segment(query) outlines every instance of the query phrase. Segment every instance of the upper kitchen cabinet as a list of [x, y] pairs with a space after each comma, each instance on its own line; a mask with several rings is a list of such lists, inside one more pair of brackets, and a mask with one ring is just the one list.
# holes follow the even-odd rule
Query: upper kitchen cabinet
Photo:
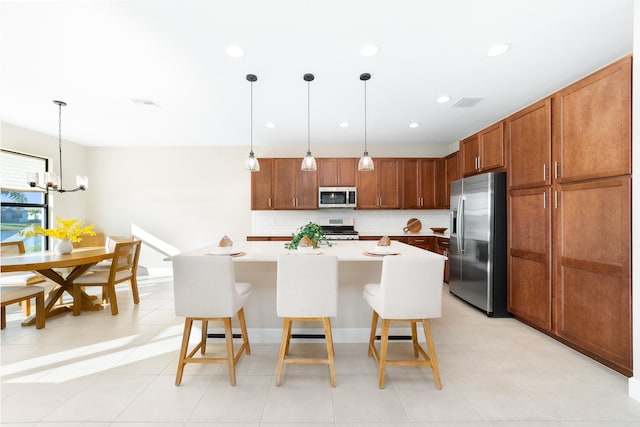
[[403, 171], [404, 179], [403, 198], [402, 209], [434, 209], [436, 206], [435, 193], [436, 195], [436, 180], [435, 167], [436, 163], [435, 159], [405, 159], [403, 162]]
[[627, 57], [554, 94], [552, 98], [554, 175], [558, 183], [631, 174], [630, 154], [631, 148], [631, 57]]
[[460, 159], [459, 152], [456, 152], [451, 154], [444, 158], [445, 164], [445, 186], [444, 190], [445, 194], [445, 203], [444, 208], [448, 209], [450, 206], [450, 186], [451, 182], [457, 180], [461, 178], [461, 169], [459, 163]]
[[268, 210], [272, 209], [272, 185], [273, 163], [273, 159], [269, 158], [265, 159], [259, 159], [260, 168], [260, 172], [251, 172], [251, 210]]
[[435, 191], [435, 209], [448, 209], [449, 203], [449, 194], [446, 189], [446, 159], [442, 158], [434, 159], [435, 175], [434, 181]]
[[372, 171], [358, 171], [357, 176], [357, 182], [358, 196], [357, 205], [358, 209], [399, 209], [401, 206], [401, 194], [402, 174], [401, 168], [402, 160], [393, 158], [374, 158], [375, 169]]
[[356, 185], [356, 181], [357, 163], [358, 159], [354, 158], [317, 158], [318, 168], [318, 185], [321, 186], [333, 187], [338, 186], [347, 186], [352, 187]]
[[463, 176], [468, 176], [492, 170], [500, 169], [505, 167], [505, 158], [504, 139], [503, 122], [499, 122], [461, 141], [460, 148], [462, 155]]
[[509, 146], [510, 159], [509, 188], [520, 188], [545, 185], [551, 185], [551, 99], [547, 98], [530, 106], [506, 119], [505, 124], [506, 139]]
[[299, 168], [303, 159], [293, 158], [277, 158], [273, 160], [273, 177], [272, 181], [273, 203], [273, 209], [285, 210], [288, 209], [317, 209], [318, 205], [318, 183], [317, 172], [303, 171]]

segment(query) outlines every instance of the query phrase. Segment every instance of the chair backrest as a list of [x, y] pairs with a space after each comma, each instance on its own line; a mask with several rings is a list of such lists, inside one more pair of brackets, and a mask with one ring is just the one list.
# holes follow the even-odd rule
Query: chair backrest
[[109, 249], [112, 250], [115, 248], [115, 244], [121, 242], [129, 242], [134, 240], [133, 236], [117, 236], [109, 235], [106, 240], [106, 244], [103, 240], [103, 244]]
[[141, 246], [141, 240], [133, 240], [135, 241], [116, 243], [114, 250], [114, 255], [112, 259], [109, 276], [109, 281], [120, 282], [136, 276]]
[[414, 319], [441, 317], [442, 297], [444, 265], [444, 258], [436, 257], [414, 257], [402, 255], [403, 256], [386, 256], [383, 261], [380, 286], [380, 295], [381, 307], [379, 315], [385, 318]]
[[73, 247], [76, 248], [84, 247], [105, 246], [105, 237], [104, 233], [96, 232], [96, 234], [92, 236], [90, 235], [85, 235], [81, 236], [81, 240], [78, 242], [73, 242]]
[[12, 241], [8, 242], [0, 242], [0, 256], [14, 256], [24, 254], [25, 250], [23, 241]]
[[333, 317], [337, 315], [338, 265], [337, 257], [326, 255], [280, 255], [277, 259], [277, 316], [282, 317]]
[[217, 317], [233, 317], [241, 306], [241, 299], [235, 288], [235, 276], [232, 258], [228, 256], [219, 256], [205, 255], [195, 256], [177, 255], [172, 257], [174, 284], [174, 296], [175, 312], [177, 316], [210, 318]]

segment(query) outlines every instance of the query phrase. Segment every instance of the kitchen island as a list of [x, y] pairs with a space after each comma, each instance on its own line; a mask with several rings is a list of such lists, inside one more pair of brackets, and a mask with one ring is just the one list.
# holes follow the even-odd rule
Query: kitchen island
[[[338, 315], [332, 321], [334, 342], [367, 342], [371, 318], [371, 310], [362, 297], [363, 288], [366, 283], [379, 282], [383, 257], [379, 255], [365, 255], [365, 252], [373, 250], [377, 243], [369, 241], [333, 241], [331, 247], [323, 245], [315, 252], [337, 256], [339, 261]], [[244, 309], [250, 340], [254, 342], [280, 342], [282, 321], [276, 314], [276, 263], [278, 255], [289, 254], [293, 256], [318, 256], [285, 249], [284, 242], [251, 242], [234, 243], [233, 252], [241, 252], [240, 256], [233, 256], [237, 282], [250, 282], [253, 287], [253, 293]], [[390, 256], [445, 257], [441, 255], [427, 251], [399, 242], [393, 242], [391, 248], [399, 254]], [[198, 256], [216, 252], [216, 244], [184, 252], [182, 255]], [[295, 333], [319, 333], [321, 328], [299, 328]], [[408, 328], [393, 330], [394, 335], [408, 335]], [[304, 287], [304, 272], [300, 273], [300, 284]], [[216, 330], [212, 324], [209, 332], [220, 332], [222, 328]]]

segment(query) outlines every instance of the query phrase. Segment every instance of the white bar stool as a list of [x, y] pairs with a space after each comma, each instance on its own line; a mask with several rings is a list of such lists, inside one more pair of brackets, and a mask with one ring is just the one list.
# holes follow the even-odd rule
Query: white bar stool
[[[385, 370], [387, 365], [404, 366], [430, 366], [433, 372], [436, 388], [442, 389], [437, 359], [429, 319], [441, 317], [442, 296], [444, 265], [444, 257], [425, 258], [421, 257], [402, 256], [386, 256], [383, 261], [380, 284], [365, 284], [363, 296], [373, 310], [370, 336], [367, 355], [374, 357], [379, 369], [379, 388], [384, 388]], [[391, 322], [408, 322], [411, 326], [411, 336], [415, 358], [423, 357], [418, 360], [387, 360], [389, 337], [389, 326]], [[423, 324], [428, 354], [418, 342], [416, 326], [418, 322]], [[378, 318], [382, 318], [380, 352], [378, 352], [374, 343], [376, 336]]]

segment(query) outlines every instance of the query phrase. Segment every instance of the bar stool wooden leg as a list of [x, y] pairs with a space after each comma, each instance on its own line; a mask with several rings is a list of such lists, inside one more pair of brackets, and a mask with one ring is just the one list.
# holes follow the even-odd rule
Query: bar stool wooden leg
[[208, 321], [203, 319], [202, 321], [201, 348], [201, 353], [203, 356], [206, 352], [206, 344], [208, 329]]
[[225, 318], [224, 321], [226, 343], [228, 362], [230, 381], [232, 386], [235, 386], [236, 384], [235, 366], [233, 342], [233, 336], [231, 322], [231, 318]]
[[276, 386], [280, 386], [281, 382], [285, 356], [288, 350], [290, 337], [291, 323], [292, 322], [290, 318], [284, 318], [283, 322], [283, 326], [281, 344], [279, 354], [278, 364], [278, 368], [276, 380]]
[[435, 382], [436, 388], [440, 390], [442, 387], [438, 364], [435, 349], [435, 345], [433, 339], [432, 332], [430, 326], [430, 319], [423, 319], [423, 325], [427, 347], [428, 351]]
[[331, 329], [330, 318], [324, 316], [323, 320], [323, 324], [324, 328], [326, 345], [327, 347], [328, 361], [332, 386], [336, 388], [336, 381], [334, 361], [334, 350]]
[[418, 352], [419, 345], [417, 335], [417, 323], [416, 321], [412, 321], [410, 322], [411, 326], [411, 330], [412, 342], [414, 353], [414, 357], [417, 358], [419, 357], [419, 350]]
[[376, 311], [374, 309], [372, 316], [371, 328], [369, 342], [368, 351], [368, 355], [370, 358], [373, 354], [373, 347], [375, 342], [377, 325], [378, 321], [378, 317], [379, 317]]
[[238, 313], [238, 316], [241, 329], [242, 336], [246, 354], [249, 355], [251, 354], [250, 343], [249, 345], [248, 335], [245, 318], [243, 308], [241, 308]]
[[382, 319], [381, 345], [379, 361], [379, 387], [380, 389], [384, 388], [385, 374], [387, 358], [388, 345], [389, 327], [390, 321], [387, 319]]
[[184, 327], [182, 343], [180, 353], [177, 370], [176, 380], [175, 384], [176, 386], [180, 385], [182, 379], [184, 367], [186, 363], [186, 355], [191, 331], [193, 322], [193, 318], [185, 318], [185, 323]]

